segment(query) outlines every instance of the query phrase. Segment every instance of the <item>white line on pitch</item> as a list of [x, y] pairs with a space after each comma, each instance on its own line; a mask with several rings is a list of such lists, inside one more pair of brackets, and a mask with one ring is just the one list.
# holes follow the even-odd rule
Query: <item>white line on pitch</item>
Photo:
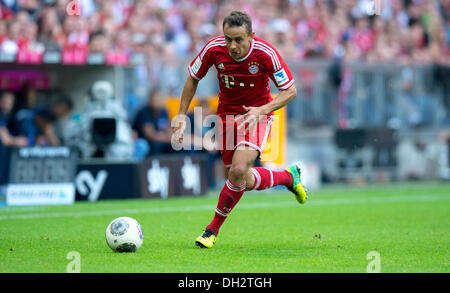
[[[258, 203], [244, 203], [236, 205], [238, 209], [278, 208], [287, 207], [295, 207], [295, 206], [306, 208], [310, 206], [329, 206], [336, 205], [359, 204], [397, 203], [406, 202], [418, 202], [441, 201], [450, 200], [450, 197], [444, 196], [417, 195], [413, 196], [397, 196], [387, 197], [365, 198], [350, 198], [324, 199], [311, 200], [303, 206], [300, 206], [295, 200], [279, 202], [272, 203], [268, 202]], [[0, 216], [0, 220], [26, 219], [47, 218], [72, 217], [98, 216], [105, 215], [122, 215], [144, 213], [184, 212], [199, 211], [213, 211], [216, 205], [197, 205], [199, 206], [177, 207], [143, 208], [141, 209], [122, 209], [106, 210], [67, 212], [45, 213], [16, 214]]]

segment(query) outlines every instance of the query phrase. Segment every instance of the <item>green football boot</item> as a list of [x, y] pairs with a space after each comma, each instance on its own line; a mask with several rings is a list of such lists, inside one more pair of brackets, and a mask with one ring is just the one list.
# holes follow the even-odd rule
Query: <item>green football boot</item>
[[291, 174], [293, 178], [293, 182], [292, 186], [288, 187], [288, 190], [292, 192], [295, 196], [297, 200], [300, 204], [304, 204], [306, 201], [308, 197], [306, 188], [302, 185], [301, 180], [301, 170], [299, 166], [300, 165], [294, 165], [286, 168], [285, 170]]

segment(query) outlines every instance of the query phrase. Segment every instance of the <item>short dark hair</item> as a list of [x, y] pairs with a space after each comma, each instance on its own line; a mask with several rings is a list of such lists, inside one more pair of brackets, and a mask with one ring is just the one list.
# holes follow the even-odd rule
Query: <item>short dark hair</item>
[[229, 15], [224, 18], [223, 23], [223, 29], [227, 23], [229, 27], [232, 27], [245, 25], [247, 30], [248, 34], [251, 34], [253, 30], [252, 29], [252, 21], [248, 14], [242, 11], [240, 11], [234, 10], [236, 11], [232, 11]]

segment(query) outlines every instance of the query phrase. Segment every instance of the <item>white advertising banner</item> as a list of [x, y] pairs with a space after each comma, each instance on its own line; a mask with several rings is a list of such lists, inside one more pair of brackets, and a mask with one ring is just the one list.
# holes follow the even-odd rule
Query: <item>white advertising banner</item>
[[6, 203], [8, 206], [31, 205], [54, 205], [73, 204], [75, 197], [75, 189], [73, 183], [49, 183], [47, 184], [8, 184], [6, 192]]

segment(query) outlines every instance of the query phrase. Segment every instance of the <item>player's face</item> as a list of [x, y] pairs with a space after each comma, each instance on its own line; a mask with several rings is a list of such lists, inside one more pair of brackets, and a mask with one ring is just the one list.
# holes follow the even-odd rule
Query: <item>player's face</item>
[[231, 56], [235, 59], [240, 59], [246, 55], [251, 45], [252, 40], [254, 36], [254, 32], [248, 34], [247, 30], [245, 25], [229, 27], [228, 23], [223, 28], [225, 39], [226, 44]]

